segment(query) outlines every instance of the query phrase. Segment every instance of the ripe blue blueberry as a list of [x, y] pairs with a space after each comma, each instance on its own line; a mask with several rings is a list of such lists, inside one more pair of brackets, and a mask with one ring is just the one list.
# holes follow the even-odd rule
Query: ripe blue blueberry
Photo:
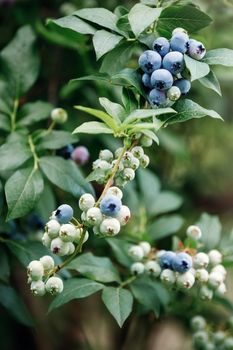
[[193, 58], [197, 60], [201, 60], [205, 55], [206, 54], [206, 50], [203, 44], [202, 43], [197, 41], [193, 39], [190, 39], [188, 43], [188, 55]]
[[168, 53], [170, 49], [170, 45], [169, 41], [165, 38], [163, 37], [159, 37], [154, 41], [152, 46], [154, 51], [155, 51], [163, 57]]
[[117, 197], [112, 195], [107, 195], [101, 200], [100, 205], [100, 209], [102, 213], [103, 214], [109, 216], [113, 216], [113, 217], [117, 216], [120, 211], [122, 204], [121, 200]]
[[192, 266], [192, 259], [190, 255], [182, 252], [183, 253], [178, 253], [174, 259], [173, 260], [173, 265], [172, 263], [173, 270], [180, 273], [184, 273], [188, 271]]
[[139, 57], [139, 61], [138, 62], [141, 69], [146, 73], [150, 74], [155, 70], [160, 68], [162, 60], [160, 55], [156, 52], [151, 50], [147, 50]]
[[62, 224], [66, 224], [67, 223], [72, 219], [73, 215], [73, 210], [71, 206], [66, 204], [62, 204], [64, 205], [60, 205], [55, 212], [55, 217], [58, 222]]
[[150, 91], [149, 96], [149, 101], [153, 108], [154, 107], [158, 107], [166, 102], [166, 94], [162, 91], [155, 89], [154, 89]]
[[173, 79], [172, 75], [168, 70], [164, 69], [159, 69], [155, 71], [154, 71], [151, 76], [151, 85], [157, 89], [158, 90], [163, 90], [161, 91], [167, 90], [171, 87], [173, 83]]
[[144, 86], [150, 89], [152, 89], [151, 80], [151, 76], [149, 74], [145, 73], [142, 75], [142, 82]]
[[182, 71], [184, 67], [184, 60], [182, 52], [174, 51], [173, 52], [169, 52], [163, 59], [163, 68], [167, 69], [168, 70], [174, 75], [178, 74], [178, 73], [182, 72]]
[[179, 88], [181, 92], [182, 95], [186, 95], [189, 91], [191, 87], [191, 84], [189, 80], [185, 79], [181, 78], [183, 79], [179, 79], [173, 82], [175, 83], [173, 85]]
[[182, 53], [186, 53], [188, 48], [188, 44], [189, 38], [187, 34], [185, 33], [179, 32], [172, 36], [170, 44], [173, 51], [178, 51]]
[[56, 152], [57, 154], [58, 155], [64, 158], [65, 159], [70, 159], [73, 151], [74, 151], [74, 146], [71, 144], [68, 145], [60, 149]]
[[159, 259], [159, 263], [162, 269], [171, 269], [172, 271], [173, 267], [173, 262], [176, 256], [176, 254], [174, 252], [170, 251], [166, 251]]

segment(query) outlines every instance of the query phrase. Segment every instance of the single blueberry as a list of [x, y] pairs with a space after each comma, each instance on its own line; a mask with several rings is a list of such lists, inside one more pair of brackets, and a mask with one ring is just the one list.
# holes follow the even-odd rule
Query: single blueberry
[[188, 271], [192, 266], [192, 259], [190, 255], [186, 253], [182, 252], [177, 254], [173, 260], [172, 266], [173, 270], [180, 273], [184, 273]]
[[101, 200], [100, 205], [100, 209], [102, 213], [103, 214], [109, 216], [116, 216], [119, 212], [122, 206], [122, 202], [121, 201], [118, 197], [111, 195], [107, 195]]
[[159, 69], [155, 71], [154, 71], [151, 76], [151, 85], [157, 89], [162, 91], [167, 90], [171, 87], [173, 83], [173, 79], [172, 75], [168, 70], [164, 69]]
[[182, 79], [175, 80], [173, 85], [178, 87], [180, 90], [182, 95], [186, 95], [189, 91], [191, 87], [191, 82], [189, 80], [185, 79], [182, 78]]
[[152, 50], [147, 50], [140, 56], [138, 62], [141, 69], [146, 73], [150, 74], [155, 70], [160, 68], [162, 60], [160, 55], [156, 52]]
[[177, 51], [182, 53], [186, 53], [188, 48], [188, 44], [189, 38], [187, 34], [185, 33], [179, 32], [181, 33], [176, 33], [171, 39], [170, 46], [171, 44], [171, 48], [173, 51]]
[[171, 251], [168, 251], [164, 253], [159, 259], [159, 263], [162, 269], [173, 269], [173, 262], [176, 256], [176, 254], [175, 253]]
[[74, 151], [74, 146], [71, 144], [70, 144], [66, 146], [58, 150], [57, 150], [56, 154], [64, 158], [65, 159], [70, 159], [73, 151]]
[[66, 204], [62, 204], [64, 205], [60, 205], [55, 212], [55, 217], [59, 223], [64, 224], [68, 223], [72, 218], [73, 216], [73, 210], [71, 206]]
[[144, 86], [150, 89], [152, 89], [151, 80], [151, 76], [149, 74], [145, 73], [142, 75], [142, 82]]
[[159, 54], [163, 57], [168, 53], [170, 49], [170, 45], [169, 41], [165, 38], [163, 37], [159, 37], [154, 41], [152, 46], [154, 51], [158, 52], [158, 54]]
[[154, 89], [150, 91], [149, 96], [149, 101], [152, 107], [158, 107], [162, 105], [166, 102], [166, 96], [165, 92], [155, 89]]
[[90, 157], [90, 154], [88, 150], [85, 146], [77, 146], [72, 152], [71, 157], [76, 164], [81, 165], [85, 165], [88, 161]]
[[202, 43], [197, 41], [193, 39], [190, 39], [188, 43], [188, 55], [193, 58], [197, 60], [201, 60], [205, 55], [206, 54], [206, 50], [203, 44]]
[[182, 52], [174, 51], [173, 52], [169, 52], [163, 59], [163, 68], [167, 69], [169, 71], [174, 75], [175, 75], [181, 72], [184, 68], [184, 60]]

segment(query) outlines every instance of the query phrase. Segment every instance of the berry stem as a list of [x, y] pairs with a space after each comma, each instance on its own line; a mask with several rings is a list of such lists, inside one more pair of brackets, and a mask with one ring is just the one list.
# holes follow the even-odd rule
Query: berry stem
[[39, 159], [36, 153], [35, 146], [33, 142], [32, 137], [30, 134], [28, 137], [28, 141], [30, 148], [31, 151], [33, 155], [34, 159], [34, 170], [37, 170], [38, 169]]
[[136, 280], [137, 276], [135, 275], [133, 276], [132, 276], [127, 279], [120, 284], [119, 288], [122, 288], [131, 283], [135, 280]]
[[16, 127], [16, 117], [17, 111], [19, 104], [19, 100], [17, 99], [15, 99], [13, 107], [13, 110], [10, 116], [11, 116], [11, 131], [14, 132]]

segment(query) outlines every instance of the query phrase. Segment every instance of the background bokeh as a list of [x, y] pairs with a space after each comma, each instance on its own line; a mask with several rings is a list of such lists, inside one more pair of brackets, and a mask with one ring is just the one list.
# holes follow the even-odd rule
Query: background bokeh
[[[158, 175], [165, 189], [173, 190], [184, 197], [184, 203], [180, 211], [188, 223], [195, 221], [202, 212], [218, 214], [226, 231], [233, 227], [233, 91], [233, 70], [222, 67], [215, 70], [220, 81], [222, 90], [222, 98], [198, 83], [193, 84], [190, 97], [204, 107], [215, 110], [224, 118], [225, 122], [207, 118], [194, 120], [172, 126], [159, 133], [161, 147], [154, 145], [148, 152], [151, 159], [150, 169]], [[23, 285], [21, 291], [28, 305], [38, 322], [36, 330], [30, 330], [14, 322], [4, 309], [0, 306], [0, 349], [29, 349], [50, 350], [97, 349], [101, 350], [122, 349], [144, 349], [142, 343], [148, 333], [147, 344], [148, 349], [161, 349], [168, 350], [189, 349], [189, 341], [184, 325], [171, 318], [151, 323], [149, 318], [137, 318], [121, 331], [99, 303], [99, 295], [84, 301], [72, 304], [46, 317], [47, 304], [31, 298]], [[37, 34], [41, 60], [41, 69], [39, 79], [26, 99], [31, 100], [41, 99], [66, 108], [69, 112], [69, 121], [65, 128], [70, 131], [85, 118], [71, 107], [76, 104], [98, 107], [98, 96], [104, 96], [119, 101], [119, 89], [97, 83], [83, 82], [68, 84], [70, 79], [95, 72], [98, 67], [90, 41], [85, 41], [82, 45], [72, 46], [67, 43], [59, 43], [45, 25], [46, 19], [61, 17], [83, 7], [103, 6], [111, 10], [121, 4], [128, 7], [135, 2], [126, 0], [75, 0], [68, 2], [56, 0], [45, 1], [35, 0], [0, 0], [0, 49], [9, 42], [18, 28], [26, 24], [31, 24]], [[205, 12], [212, 16], [214, 20], [210, 27], [200, 32], [197, 36], [210, 49], [221, 47], [233, 48], [233, 2], [225, 0], [203, 0], [197, 2]], [[115, 142], [108, 137], [80, 137], [80, 144], [84, 144], [91, 152], [91, 161], [84, 171], [89, 172], [91, 163], [97, 156], [99, 148], [106, 146], [115, 149]], [[13, 277], [19, 285], [24, 276], [24, 271], [18, 270], [16, 265], [17, 274]], [[129, 64], [135, 67], [136, 57]], [[137, 332], [137, 342], [135, 345], [135, 332]]]

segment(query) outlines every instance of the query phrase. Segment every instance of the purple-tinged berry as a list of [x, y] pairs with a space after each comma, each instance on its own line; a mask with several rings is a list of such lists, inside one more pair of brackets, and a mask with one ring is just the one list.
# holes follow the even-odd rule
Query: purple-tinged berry
[[121, 200], [117, 197], [112, 195], [107, 195], [102, 199], [100, 203], [100, 207], [101, 213], [107, 216], [113, 216], [113, 217], [117, 216], [120, 211], [122, 204]]
[[167, 90], [171, 87], [173, 83], [173, 79], [172, 75], [168, 70], [164, 69], [159, 69], [155, 71], [154, 71], [151, 76], [151, 84], [155, 89], [165, 91], [163, 90]]
[[174, 52], [169, 52], [163, 59], [163, 65], [162, 63], [163, 68], [167, 70], [174, 75], [176, 75], [179, 73], [181, 73], [184, 68], [184, 61], [183, 54], [177, 51], [172, 51]]
[[67, 223], [72, 219], [73, 215], [73, 210], [71, 206], [66, 204], [62, 204], [64, 205], [60, 205], [55, 212], [55, 217], [58, 222], [62, 224], [66, 224]]
[[171, 46], [172, 51], [177, 51], [183, 53], [183, 54], [187, 52], [189, 39], [188, 35], [185, 33], [180, 32], [178, 33], [177, 33], [172, 36], [170, 44]]
[[191, 87], [191, 84], [189, 80], [185, 79], [182, 78], [182, 79], [175, 80], [173, 86], [175, 86], [179, 88], [182, 95], [186, 95], [189, 91]]
[[154, 51], [155, 51], [163, 57], [168, 53], [170, 49], [170, 45], [169, 41], [165, 38], [163, 37], [159, 37], [154, 41], [152, 46]]
[[84, 165], [89, 161], [90, 155], [90, 154], [87, 148], [83, 146], [77, 146], [73, 151], [71, 155], [72, 160], [77, 164], [80, 165]]
[[186, 253], [182, 252], [180, 253], [178, 253], [173, 260], [172, 265], [173, 270], [180, 273], [184, 273], [191, 269], [192, 265], [192, 259], [190, 255]]
[[155, 70], [160, 68], [162, 60], [160, 55], [156, 52], [151, 50], [147, 50], [139, 57], [139, 61], [138, 62], [141, 69], [146, 73], [150, 74]]
[[197, 41], [193, 39], [190, 39], [188, 43], [188, 55], [193, 58], [197, 60], [201, 60], [205, 55], [206, 54], [206, 50], [203, 44], [202, 43]]

